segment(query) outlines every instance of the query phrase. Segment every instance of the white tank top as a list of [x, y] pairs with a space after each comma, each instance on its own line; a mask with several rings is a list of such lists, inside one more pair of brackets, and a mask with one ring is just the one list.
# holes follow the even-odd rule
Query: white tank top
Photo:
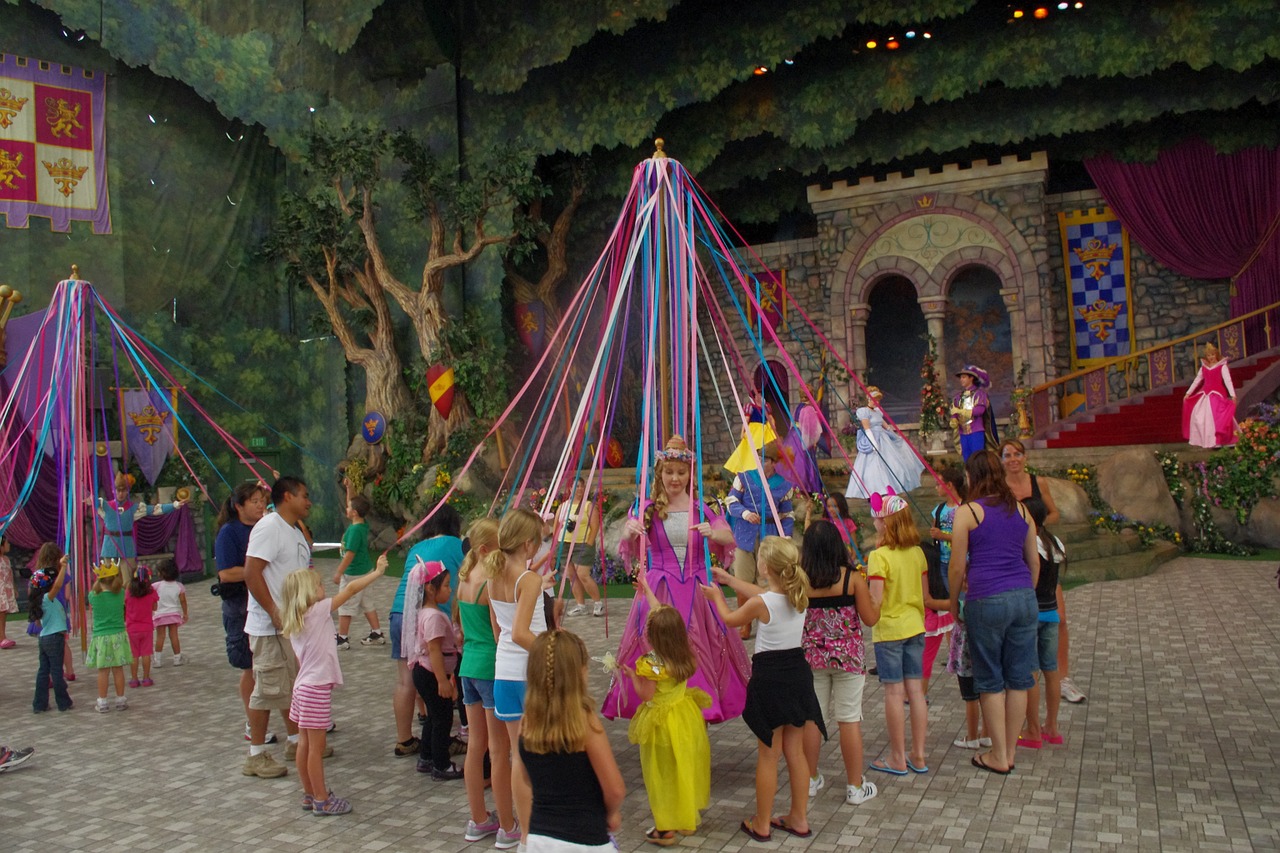
[[[513, 641], [513, 626], [517, 602], [505, 602], [494, 599], [491, 594], [490, 603], [500, 631], [495, 660], [495, 680], [526, 681], [526, 675], [528, 652]], [[535, 603], [530, 625], [531, 632], [536, 636], [544, 632], [546, 628], [545, 612], [541, 600]], [[518, 602], [520, 580], [531, 571], [527, 570], [517, 578], [514, 592]]]
[[801, 647], [805, 620], [804, 613], [793, 609], [786, 595], [770, 591], [760, 594], [770, 614], [769, 622], [759, 624], [754, 652], [781, 650]]

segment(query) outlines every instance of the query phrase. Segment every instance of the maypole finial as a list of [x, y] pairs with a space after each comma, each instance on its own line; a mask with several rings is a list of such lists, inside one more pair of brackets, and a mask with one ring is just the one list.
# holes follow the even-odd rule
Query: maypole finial
[[650, 158], [655, 160], [669, 158], [664, 149], [665, 142], [663, 138], [656, 138], [654, 141], [656, 151]]
[[73, 264], [71, 267], [71, 274], [69, 280], [74, 281], [80, 280], [79, 273], [79, 268], [77, 264]]

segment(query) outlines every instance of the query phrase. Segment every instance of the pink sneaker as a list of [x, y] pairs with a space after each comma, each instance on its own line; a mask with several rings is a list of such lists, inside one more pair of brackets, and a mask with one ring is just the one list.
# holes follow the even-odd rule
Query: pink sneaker
[[145, 678], [140, 681], [140, 687], [147, 687], [154, 686], [154, 681], [149, 678]]
[[0, 649], [10, 649], [16, 647], [16, 643], [13, 639], [6, 638], [0, 641]]
[[128, 682], [128, 687], [135, 689], [141, 686], [141, 682], [137, 679], [130, 679]]

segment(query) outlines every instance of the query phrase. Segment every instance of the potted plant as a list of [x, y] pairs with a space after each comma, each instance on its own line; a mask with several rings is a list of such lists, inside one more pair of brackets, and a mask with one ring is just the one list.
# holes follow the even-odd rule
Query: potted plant
[[922, 363], [920, 374], [922, 381], [921, 394], [920, 437], [922, 442], [930, 442], [930, 453], [942, 452], [949, 418], [949, 404], [940, 385], [936, 367], [937, 357], [937, 340], [931, 335], [927, 335], [928, 349]]

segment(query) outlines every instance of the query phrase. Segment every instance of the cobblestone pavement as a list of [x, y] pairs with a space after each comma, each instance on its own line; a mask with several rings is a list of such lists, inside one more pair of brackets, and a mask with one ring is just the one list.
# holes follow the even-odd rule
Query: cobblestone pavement
[[[774, 847], [820, 851], [863, 849], [1232, 850], [1280, 848], [1280, 757], [1277, 592], [1272, 564], [1182, 558], [1144, 579], [1084, 585], [1068, 594], [1074, 679], [1090, 698], [1079, 706], [1062, 705], [1066, 747], [1019, 752], [1017, 772], [1005, 779], [969, 767], [971, 753], [949, 745], [963, 727], [963, 709], [953, 678], [937, 672], [931, 688], [929, 774], [899, 778], [875, 774], [880, 796], [858, 807], [844, 805], [836, 741], [823, 747], [822, 769], [831, 783], [811, 804], [814, 838], [804, 841], [777, 834], [769, 845], [752, 842], [736, 829], [753, 804], [754, 740], [740, 720], [712, 728], [713, 800], [699, 835], [682, 839], [681, 848], [731, 851]], [[71, 691], [77, 707], [69, 713], [30, 713], [37, 644], [9, 623], [19, 648], [0, 652], [0, 744], [36, 746], [37, 755], [22, 768], [0, 777], [0, 837], [6, 851], [136, 850], [413, 851], [490, 849], [487, 841], [469, 845], [462, 839], [468, 812], [461, 782], [437, 782], [415, 772], [413, 759], [394, 759], [388, 647], [354, 647], [341, 655], [346, 685], [335, 694], [335, 756], [325, 763], [330, 786], [355, 805], [352, 815], [318, 819], [300, 810], [297, 773], [276, 781], [245, 777], [239, 772], [247, 753], [235, 674], [226, 663], [218, 605], [204, 583], [188, 588], [193, 620], [181, 630], [187, 666], [155, 670], [156, 687], [130, 690], [128, 711], [96, 714], [94, 673], [79, 665]], [[625, 722], [607, 724], [628, 788], [620, 848], [649, 850], [641, 834], [650, 825], [636, 749], [627, 743]], [[607, 619], [578, 616], [568, 621], [596, 653], [615, 647], [630, 601], [612, 600]], [[864, 701], [867, 762], [885, 751], [881, 688], [871, 678]], [[389, 604], [395, 581], [387, 578], [374, 587], [375, 600]], [[597, 697], [605, 690], [604, 674], [592, 673]]]

